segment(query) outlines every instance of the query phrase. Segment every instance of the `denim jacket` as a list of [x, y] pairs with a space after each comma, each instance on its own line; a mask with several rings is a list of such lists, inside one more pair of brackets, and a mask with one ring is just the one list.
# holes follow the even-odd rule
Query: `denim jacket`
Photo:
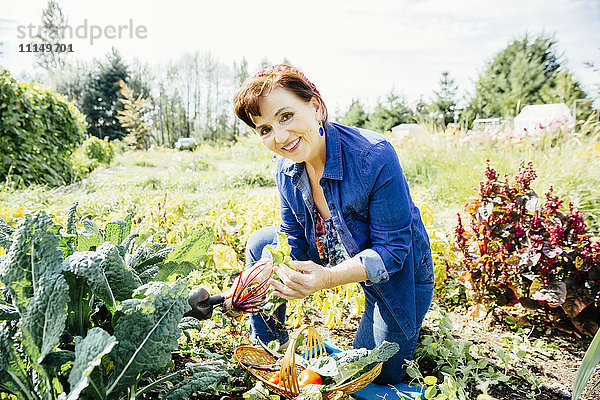
[[[323, 190], [333, 221], [343, 245], [351, 257], [356, 257], [365, 267], [368, 280], [360, 283], [364, 290], [369, 291], [386, 305], [409, 340], [419, 331], [416, 320], [415, 285], [433, 282], [433, 272], [429, 240], [418, 209], [413, 202], [395, 150], [383, 136], [374, 132], [327, 122], [325, 126], [326, 138], [326, 160], [323, 175], [319, 182]], [[288, 159], [280, 158], [277, 167], [276, 179], [281, 201], [281, 221], [280, 231], [286, 234], [292, 249], [291, 254], [293, 259], [320, 262], [315, 242], [314, 222], [309, 211], [313, 209], [313, 199], [308, 177], [303, 163], [295, 163]]]

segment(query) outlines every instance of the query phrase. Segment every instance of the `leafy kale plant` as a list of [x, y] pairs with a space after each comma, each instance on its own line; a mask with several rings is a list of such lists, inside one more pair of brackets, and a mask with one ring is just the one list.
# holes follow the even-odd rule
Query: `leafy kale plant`
[[[0, 219], [0, 245], [9, 251], [0, 258], [0, 281], [3, 286], [0, 301], [0, 393], [11, 394], [20, 399], [133, 399], [168, 379], [175, 381], [184, 371], [178, 371], [160, 379], [154, 379], [170, 360], [181, 332], [178, 326], [185, 312], [189, 310], [187, 279], [174, 280], [170, 283], [149, 281], [159, 274], [169, 278], [176, 267], [162, 273], [163, 261], [172, 249], [148, 239], [135, 247], [136, 234], [130, 234], [130, 218], [108, 224], [101, 230], [90, 221], [84, 223], [86, 232], [78, 234], [75, 230], [73, 206], [68, 221], [67, 232], [60, 237], [55, 234], [63, 231], [43, 212], [27, 216], [14, 230]], [[186, 372], [190, 377], [176, 385], [178, 393], [206, 389], [230, 378], [223, 365], [207, 367], [191, 366]], [[138, 387], [141, 381], [151, 381], [147, 387]], [[178, 249], [181, 256], [186, 257], [186, 252]], [[180, 398], [173, 394], [170, 398]]]

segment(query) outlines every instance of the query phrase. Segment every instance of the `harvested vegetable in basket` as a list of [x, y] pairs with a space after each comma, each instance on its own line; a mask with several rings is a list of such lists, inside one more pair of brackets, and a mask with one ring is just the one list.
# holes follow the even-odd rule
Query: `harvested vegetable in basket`
[[325, 381], [325, 376], [333, 379], [335, 385], [339, 385], [349, 380], [356, 378], [375, 364], [379, 362], [385, 362], [398, 352], [399, 348], [398, 344], [385, 341], [373, 350], [364, 349], [366, 348], [352, 349], [336, 353], [331, 356], [326, 356], [308, 360], [307, 363], [309, 368], [319, 374]]

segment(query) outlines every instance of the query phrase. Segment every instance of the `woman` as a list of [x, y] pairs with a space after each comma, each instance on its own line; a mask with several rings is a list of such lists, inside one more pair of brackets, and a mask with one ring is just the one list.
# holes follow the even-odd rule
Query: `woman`
[[[429, 241], [418, 210], [413, 203], [395, 151], [381, 135], [367, 130], [348, 127], [327, 121], [327, 110], [318, 90], [301, 72], [290, 66], [280, 65], [265, 68], [244, 83], [235, 95], [234, 102], [236, 115], [257, 133], [266, 147], [279, 156], [276, 175], [281, 204], [281, 224], [278, 229], [288, 236], [295, 271], [285, 266], [276, 266], [275, 271], [282, 281], [270, 280], [278, 296], [287, 299], [303, 298], [319, 290], [359, 281], [365, 293], [365, 310], [354, 340], [354, 347], [372, 349], [385, 340], [398, 343], [401, 350], [385, 364], [376, 382], [380, 384], [394, 384], [400, 382], [404, 374], [404, 360], [412, 358], [422, 321], [431, 301], [433, 289], [433, 270]], [[277, 339], [284, 344], [288, 339], [287, 332], [279, 330], [273, 320], [258, 314], [251, 317], [251, 339], [259, 338], [265, 342]], [[246, 262], [251, 263], [269, 255], [264, 246], [276, 242], [276, 228], [262, 229], [252, 234], [247, 244]], [[280, 321], [284, 320], [286, 308], [282, 307], [275, 314]]]

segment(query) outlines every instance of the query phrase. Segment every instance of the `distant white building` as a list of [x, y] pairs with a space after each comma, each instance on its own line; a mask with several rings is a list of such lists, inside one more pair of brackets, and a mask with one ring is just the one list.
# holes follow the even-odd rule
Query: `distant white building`
[[501, 120], [498, 116], [494, 118], [476, 119], [473, 122], [473, 131], [483, 131], [487, 128], [488, 129], [500, 129], [501, 124]]
[[566, 104], [562, 103], [556, 104], [528, 105], [523, 108], [519, 114], [514, 119], [514, 133], [518, 135], [524, 135], [545, 132], [548, 128], [552, 128], [561, 125], [572, 127], [574, 122], [569, 108]]
[[422, 133], [426, 133], [425, 129], [422, 125], [418, 124], [400, 124], [395, 126], [391, 129], [392, 135], [397, 138], [403, 138], [409, 136], [414, 136]]

